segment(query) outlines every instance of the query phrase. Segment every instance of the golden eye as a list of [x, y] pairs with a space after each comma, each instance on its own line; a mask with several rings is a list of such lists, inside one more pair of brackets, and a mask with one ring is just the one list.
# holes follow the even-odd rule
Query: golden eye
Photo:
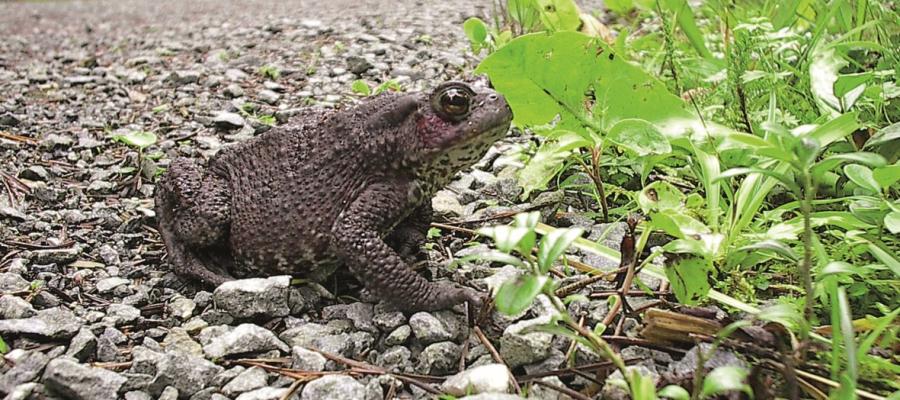
[[436, 112], [446, 119], [454, 121], [459, 121], [467, 117], [470, 114], [473, 95], [470, 89], [460, 84], [454, 84], [442, 88], [437, 91], [432, 99], [432, 106]]

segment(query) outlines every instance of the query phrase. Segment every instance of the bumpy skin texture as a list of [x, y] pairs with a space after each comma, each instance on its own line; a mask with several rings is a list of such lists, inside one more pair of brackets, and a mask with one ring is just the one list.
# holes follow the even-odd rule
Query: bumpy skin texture
[[[408, 268], [407, 262], [420, 246], [431, 218], [430, 198], [436, 190], [447, 184], [456, 172], [478, 161], [492, 144], [508, 131], [512, 115], [504, 98], [489, 88], [449, 81], [427, 94], [384, 94], [365, 101], [358, 106], [334, 112], [312, 109], [289, 123], [243, 143], [224, 149], [203, 168], [186, 159], [175, 159], [157, 186], [156, 205], [160, 233], [168, 250], [169, 262], [175, 271], [215, 286], [230, 279], [281, 274], [303, 275], [321, 279], [337, 265], [345, 265], [371, 293], [403, 310], [441, 310], [463, 302], [480, 303], [481, 296], [474, 289], [431, 283]], [[460, 104], [467, 105], [465, 113], [460, 113]]]

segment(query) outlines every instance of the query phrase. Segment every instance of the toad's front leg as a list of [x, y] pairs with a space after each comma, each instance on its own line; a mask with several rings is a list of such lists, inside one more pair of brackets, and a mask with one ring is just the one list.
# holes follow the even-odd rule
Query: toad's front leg
[[402, 182], [388, 182], [369, 185], [337, 219], [332, 237], [332, 245], [348, 266], [353, 274], [377, 297], [400, 309], [408, 311], [445, 309], [467, 301], [474, 307], [480, 307], [483, 295], [470, 288], [458, 287], [451, 284], [435, 284], [428, 281], [410, 269], [397, 253], [382, 240], [379, 233], [390, 227], [395, 220], [404, 216], [406, 208], [411, 206], [409, 194], [410, 184]]

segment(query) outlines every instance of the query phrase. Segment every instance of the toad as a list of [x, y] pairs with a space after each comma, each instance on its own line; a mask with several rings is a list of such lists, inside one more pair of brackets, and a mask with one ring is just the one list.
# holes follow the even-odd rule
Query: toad
[[483, 296], [472, 288], [430, 282], [408, 267], [408, 255], [419, 250], [431, 220], [431, 195], [448, 183], [457, 172], [479, 161], [494, 142], [507, 134], [513, 114], [503, 96], [482, 84], [452, 81], [441, 84], [429, 93], [386, 93], [366, 99], [359, 104], [335, 112], [310, 108], [285, 124], [252, 139], [220, 150], [204, 167], [184, 158], [174, 159], [158, 183], [155, 201], [160, 233], [168, 252], [168, 261], [175, 272], [215, 286], [232, 279], [287, 274], [323, 278], [340, 265], [346, 266], [370, 293], [397, 308], [408, 311], [445, 309], [466, 301], [477, 306]]

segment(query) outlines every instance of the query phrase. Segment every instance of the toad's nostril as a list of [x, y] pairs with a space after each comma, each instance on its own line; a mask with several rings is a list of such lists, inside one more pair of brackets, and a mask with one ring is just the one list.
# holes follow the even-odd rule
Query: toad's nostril
[[498, 95], [496, 94], [489, 94], [487, 97], [488, 100], [491, 101], [496, 101], [498, 99]]

